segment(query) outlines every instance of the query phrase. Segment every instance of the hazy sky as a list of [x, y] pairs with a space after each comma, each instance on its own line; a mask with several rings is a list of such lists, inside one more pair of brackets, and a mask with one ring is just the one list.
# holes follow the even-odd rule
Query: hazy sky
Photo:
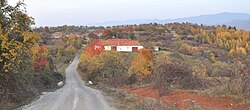
[[[65, 25], [63, 24], [72, 25], [85, 25], [98, 23], [110, 21], [119, 21], [139, 19], [164, 19], [185, 17], [201, 15], [206, 14], [212, 14], [224, 12], [231, 12], [250, 13], [250, 0], [24, 0], [27, 5], [27, 10], [29, 15], [35, 18], [36, 26], [40, 26]], [[13, 4], [19, 0], [9, 0], [9, 4]]]

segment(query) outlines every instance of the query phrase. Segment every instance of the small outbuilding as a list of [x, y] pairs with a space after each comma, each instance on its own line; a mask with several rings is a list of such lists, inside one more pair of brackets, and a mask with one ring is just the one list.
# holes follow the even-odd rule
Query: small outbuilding
[[154, 46], [154, 51], [158, 51], [156, 52], [160, 51], [160, 47], [158, 46]]

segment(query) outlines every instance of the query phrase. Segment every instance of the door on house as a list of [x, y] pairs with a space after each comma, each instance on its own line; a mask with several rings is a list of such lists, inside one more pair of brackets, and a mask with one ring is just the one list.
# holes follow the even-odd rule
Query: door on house
[[117, 51], [117, 47], [116, 46], [112, 46], [111, 49], [113, 51]]
[[132, 47], [132, 52], [138, 52], [138, 47]]

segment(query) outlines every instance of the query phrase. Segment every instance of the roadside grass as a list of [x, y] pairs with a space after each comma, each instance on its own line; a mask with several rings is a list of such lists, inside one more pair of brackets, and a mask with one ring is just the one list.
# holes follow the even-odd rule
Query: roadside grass
[[57, 73], [58, 72], [62, 75], [63, 75], [65, 81], [65, 74], [66, 76], [65, 72], [67, 68], [70, 64], [71, 63], [61, 63], [56, 65], [57, 69]]
[[144, 98], [144, 99], [139, 101], [136, 103], [136, 107], [134, 108], [137, 108], [139, 110], [175, 110], [175, 109], [174, 105], [170, 106], [172, 105], [169, 105], [161, 103], [161, 101], [156, 99], [148, 98]]
[[110, 102], [109, 104], [115, 108], [119, 110], [137, 110], [139, 109], [135, 109], [136, 105], [136, 103], [137, 101], [135, 96], [124, 91], [119, 89], [107, 87], [101, 86], [95, 85], [97, 86], [91, 86], [94, 88], [100, 90], [104, 93], [105, 97], [105, 99], [109, 102]]

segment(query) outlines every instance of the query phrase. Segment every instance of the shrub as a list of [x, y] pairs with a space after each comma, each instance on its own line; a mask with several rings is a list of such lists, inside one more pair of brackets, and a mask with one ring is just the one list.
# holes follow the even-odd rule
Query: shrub
[[224, 62], [218, 61], [216, 61], [216, 62], [212, 64], [213, 71], [212, 69], [212, 71], [211, 76], [216, 77], [227, 77], [231, 74], [229, 72], [230, 70], [229, 71], [230, 68], [228, 64]]
[[115, 86], [119, 85], [126, 84], [126, 80], [128, 79], [126, 67], [121, 63], [121, 59], [119, 54], [118, 52], [110, 51], [106, 51], [108, 52], [103, 52], [98, 55], [94, 56], [91, 58], [86, 61], [88, 62], [82, 62], [82, 65], [79, 66], [80, 69], [86, 72], [87, 80], [91, 80], [95, 82], [101, 81], [99, 82], [105, 85]]
[[40, 73], [34, 73], [31, 71], [25, 71], [28, 73], [12, 74], [7, 77], [0, 77], [0, 103], [2, 103], [5, 105], [1, 105], [0, 108], [2, 110], [10, 110], [15, 108], [19, 106], [22, 104], [28, 103], [35, 95], [39, 95], [40, 92], [53, 90], [59, 87], [57, 85], [58, 82], [63, 80], [63, 76], [57, 72], [45, 70], [46, 71], [40, 71]]
[[72, 45], [68, 46], [65, 48], [65, 51], [63, 51], [63, 57], [65, 57], [65, 63], [67, 63], [71, 61], [72, 61], [73, 57], [74, 58], [77, 51], [75, 47]]
[[159, 89], [161, 93], [162, 92], [165, 93], [171, 85], [172, 87], [175, 86], [180, 88], [189, 89], [195, 89], [202, 88], [205, 86], [202, 80], [192, 74], [192, 70], [186, 63], [176, 60], [169, 60], [156, 67], [154, 72], [157, 76], [156, 80], [155, 87]]
[[186, 55], [193, 55], [193, 53], [196, 53], [202, 49], [200, 48], [191, 46], [187, 44], [183, 44], [181, 48], [180, 47], [180, 52]]
[[229, 72], [227, 77], [226, 78], [222, 78], [218, 79], [217, 77], [218, 84], [212, 89], [213, 94], [220, 95], [232, 95], [243, 96], [241, 95], [249, 96], [250, 94], [250, 73], [249, 73], [246, 65], [239, 61], [235, 61], [234, 63], [229, 66]]
[[172, 106], [167, 105], [160, 102], [160, 100], [157, 100], [148, 98], [141, 101], [138, 101], [136, 104], [136, 109], [139, 110], [170, 110], [175, 108]]
[[192, 74], [200, 78], [203, 78], [208, 76], [207, 71], [207, 69], [205, 65], [203, 64], [201, 63], [203, 62], [198, 61], [200, 62], [197, 62], [192, 68], [192, 72], [193, 70]]
[[45, 46], [35, 46], [31, 48], [32, 52], [33, 56], [32, 54], [33, 60], [33, 66], [36, 71], [40, 71], [44, 70], [46, 65], [48, 61], [47, 59], [48, 53], [48, 51]]
[[145, 49], [141, 49], [134, 59], [131, 63], [131, 67], [129, 68], [129, 72], [128, 72], [131, 77], [134, 73], [136, 75], [139, 80], [140, 80], [150, 75], [151, 73], [152, 68], [153, 64], [153, 59], [152, 55], [149, 50]]
[[241, 95], [250, 95], [249, 92], [250, 94], [250, 74], [247, 69], [246, 64], [245, 66], [242, 62], [239, 61], [235, 62], [232, 66], [231, 64], [230, 73], [231, 71], [230, 79], [228, 83], [228, 89], [232, 94]]

